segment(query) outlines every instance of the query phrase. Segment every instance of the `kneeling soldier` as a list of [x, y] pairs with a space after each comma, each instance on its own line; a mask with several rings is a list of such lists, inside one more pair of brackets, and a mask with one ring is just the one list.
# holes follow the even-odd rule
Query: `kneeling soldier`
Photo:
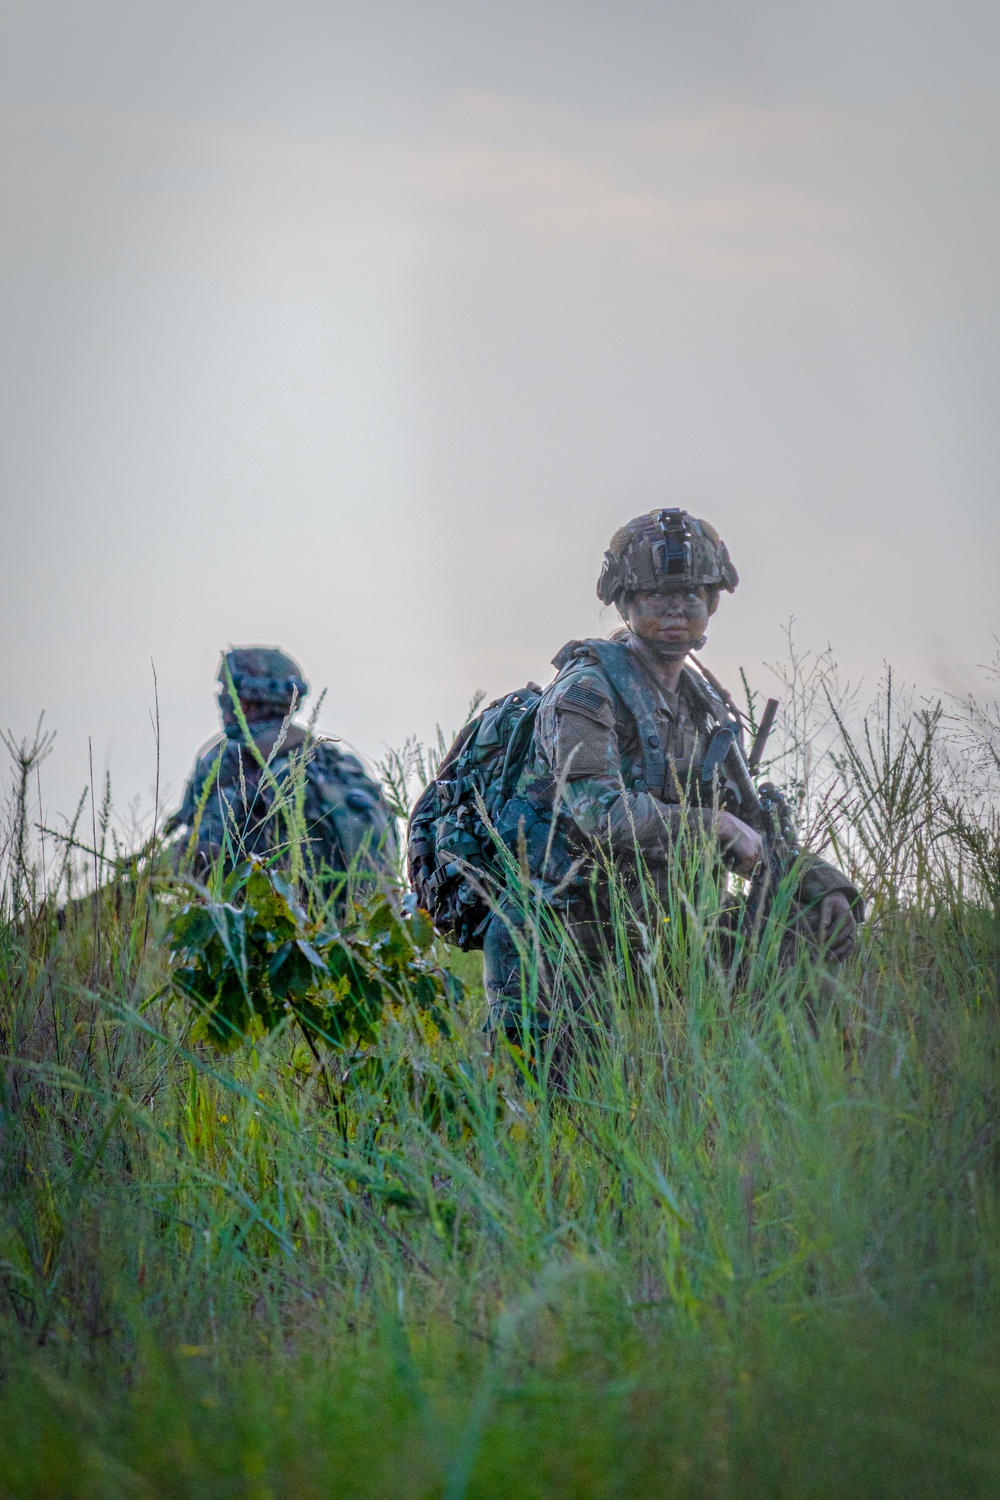
[[[179, 809], [166, 823], [166, 834], [187, 828], [187, 844], [193, 843], [193, 873], [202, 879], [221, 854], [227, 868], [247, 858], [271, 859], [275, 854], [285, 864], [290, 836], [303, 832], [303, 868], [326, 886], [350, 872], [364, 879], [397, 879], [397, 845], [394, 821], [378, 784], [367, 774], [358, 757], [342, 752], [331, 740], [315, 738], [291, 717], [309, 689], [295, 660], [276, 647], [237, 647], [224, 654], [218, 675], [223, 731], [200, 752]], [[302, 766], [301, 822], [290, 806], [298, 794], [292, 783], [296, 766]], [[249, 738], [235, 709], [235, 692]]]
[[[559, 674], [542, 694], [527, 758], [511, 797], [497, 817], [497, 833], [526, 865], [533, 891], [558, 911], [583, 962], [598, 963], [607, 949], [611, 915], [609, 871], [613, 866], [639, 903], [644, 879], [665, 902], [676, 859], [697, 846], [692, 830], [714, 838], [726, 867], [748, 877], [759, 867], [765, 851], [761, 833], [723, 805], [717, 788], [726, 747], [731, 745], [739, 722], [730, 700], [685, 661], [691, 651], [702, 647], [722, 590], [733, 593], [739, 577], [715, 528], [681, 510], [664, 508], [633, 519], [613, 536], [597, 589], [602, 602], [615, 605], [626, 626], [610, 640], [571, 641], [553, 660]], [[851, 951], [864, 908], [859, 893], [841, 871], [816, 856], [798, 853], [796, 907], [816, 947], [839, 961]], [[505, 897], [482, 937], [491, 1026], [518, 1035], [523, 1005], [516, 901]]]

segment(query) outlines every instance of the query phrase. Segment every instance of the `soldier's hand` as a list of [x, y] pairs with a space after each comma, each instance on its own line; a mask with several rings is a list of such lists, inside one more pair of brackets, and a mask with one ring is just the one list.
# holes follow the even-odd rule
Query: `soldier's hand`
[[726, 861], [738, 874], [750, 876], [763, 857], [764, 847], [763, 838], [758, 832], [732, 814], [721, 810], [716, 816], [716, 830]]
[[857, 926], [849, 900], [844, 891], [834, 891], [823, 898], [819, 910], [819, 936], [832, 957], [839, 961], [845, 960], [855, 946]]

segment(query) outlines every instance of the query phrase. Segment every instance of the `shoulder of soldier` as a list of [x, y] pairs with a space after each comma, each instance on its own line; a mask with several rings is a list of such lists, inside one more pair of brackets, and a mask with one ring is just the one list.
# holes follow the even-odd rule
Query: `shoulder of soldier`
[[[602, 650], [610, 643], [602, 637], [570, 641], [552, 660], [559, 673], [543, 694], [543, 706], [583, 712], [610, 724], [618, 717], [619, 697], [602, 660]], [[733, 716], [724, 699], [702, 675], [685, 665], [681, 677], [681, 683], [698, 716], [718, 723], [727, 721]], [[619, 645], [624, 636], [624, 632], [610, 639], [612, 644]]]
[[350, 775], [358, 770], [363, 770], [357, 757], [341, 749], [337, 741], [331, 738], [320, 738], [311, 743], [309, 753], [310, 759], [317, 767], [336, 775]]
[[614, 723], [616, 699], [614, 690], [589, 639], [569, 642], [554, 658], [554, 664], [559, 668], [558, 675], [545, 689], [542, 696], [543, 712], [575, 712], [609, 726]]
[[342, 750], [336, 742], [330, 739], [322, 739], [313, 744], [309, 761], [325, 779], [340, 782], [347, 786], [358, 785], [377, 787], [377, 783], [358, 756], [350, 752]]
[[[608, 644], [607, 638], [583, 638], [568, 641], [552, 658], [552, 665], [556, 667], [559, 674], [579, 666], [595, 666], [600, 669], [600, 649]], [[619, 632], [610, 639], [616, 642], [625, 633]]]
[[202, 746], [197, 752], [191, 778], [192, 781], [200, 779], [209, 773], [216, 762], [231, 742], [227, 738], [224, 732], [220, 731]]
[[[168, 820], [168, 832], [177, 827], [189, 824], [193, 816], [207, 779], [220, 762], [220, 753], [224, 752], [228, 742], [224, 733], [220, 732], [202, 746], [196, 755], [194, 764], [185, 784], [180, 807]], [[224, 783], [226, 778], [220, 767], [220, 777]]]

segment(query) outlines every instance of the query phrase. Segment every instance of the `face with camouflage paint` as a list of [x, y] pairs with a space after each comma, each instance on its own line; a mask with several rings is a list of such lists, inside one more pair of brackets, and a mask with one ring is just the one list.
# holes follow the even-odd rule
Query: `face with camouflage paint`
[[718, 606], [718, 590], [700, 586], [695, 588], [637, 592], [629, 595], [622, 601], [621, 612], [632, 633], [652, 647], [666, 648], [671, 655], [685, 655], [699, 644], [706, 632], [709, 619]]

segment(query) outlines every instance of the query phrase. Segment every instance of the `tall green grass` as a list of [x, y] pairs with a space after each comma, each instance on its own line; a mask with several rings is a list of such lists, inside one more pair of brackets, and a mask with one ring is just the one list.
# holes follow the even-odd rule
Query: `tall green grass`
[[[978, 710], [955, 722], [884, 696], [865, 720], [812, 693], [823, 708], [782, 752], [814, 844], [830, 838], [867, 890], [873, 914], [855, 959], [832, 980], [814, 966], [782, 971], [764, 951], [737, 981], [719, 962], [713, 884], [679, 871], [672, 910], [650, 913], [644, 943], [619, 946], [600, 990], [601, 1026], [556, 1089], [547, 1068], [485, 1043], [477, 956], [441, 954], [467, 981], [446, 1035], [400, 1004], [385, 1016], [376, 1058], [344, 1068], [336, 1119], [315, 1060], [292, 1025], [223, 1055], [192, 1039], [192, 1016], [171, 990], [163, 927], [180, 896], [156, 844], [129, 860], [93, 825], [47, 848], [45, 882], [27, 807], [41, 745], [16, 745], [0, 960], [0, 1361], [0, 1493], [19, 1496], [582, 1496], [994, 1496], [1000, 1487], [997, 1259], [1000, 1252], [1000, 842], [995, 811], [996, 726]], [[526, 896], [526, 952], [574, 985], [575, 961]]]

